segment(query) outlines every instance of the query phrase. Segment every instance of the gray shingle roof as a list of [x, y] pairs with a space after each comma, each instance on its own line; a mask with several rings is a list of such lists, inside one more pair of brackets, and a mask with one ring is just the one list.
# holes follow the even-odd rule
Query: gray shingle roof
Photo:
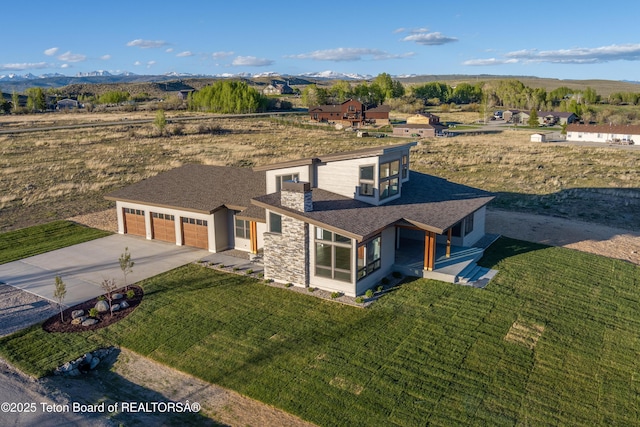
[[211, 213], [223, 206], [239, 210], [249, 207], [251, 198], [264, 194], [266, 186], [265, 172], [258, 172], [244, 168], [190, 164], [166, 172], [112, 192], [104, 197], [109, 200], [118, 200], [172, 208], [203, 213]]
[[364, 240], [392, 224], [408, 222], [426, 230], [442, 233], [470, 214], [484, 206], [493, 199], [493, 195], [485, 191], [448, 181], [444, 179], [412, 171], [409, 182], [403, 184], [401, 197], [381, 206], [376, 206], [319, 189], [313, 189], [314, 210], [310, 212], [301, 212], [280, 206], [280, 192], [261, 196], [252, 199], [256, 205], [292, 216], [322, 226], [340, 231], [344, 234], [359, 240]]

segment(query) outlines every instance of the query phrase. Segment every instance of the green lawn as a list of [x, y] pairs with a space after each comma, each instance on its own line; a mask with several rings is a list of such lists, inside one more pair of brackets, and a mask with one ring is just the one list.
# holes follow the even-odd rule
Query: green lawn
[[35, 327], [0, 340], [0, 354], [28, 372], [42, 376], [54, 367], [102, 344], [116, 344], [285, 410], [320, 425], [374, 426], [455, 425], [607, 425], [638, 425], [640, 421], [640, 267], [625, 262], [569, 250], [502, 238], [488, 250], [482, 264], [501, 270], [485, 290], [426, 280], [411, 280], [365, 310], [263, 285], [252, 279], [189, 265], [142, 282], [147, 295], [140, 307], [125, 320], [104, 330], [76, 335], [50, 335]]
[[37, 226], [25, 228], [0, 234], [0, 264], [13, 261], [91, 240], [109, 235], [111, 233], [104, 231], [79, 225], [69, 221], [60, 220]]

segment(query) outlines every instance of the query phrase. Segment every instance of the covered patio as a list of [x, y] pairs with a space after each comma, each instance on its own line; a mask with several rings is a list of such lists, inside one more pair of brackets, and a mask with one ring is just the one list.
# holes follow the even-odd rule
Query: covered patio
[[396, 244], [394, 269], [406, 275], [432, 279], [454, 283], [468, 284], [473, 286], [484, 287], [497, 272], [477, 265], [476, 262], [484, 255], [484, 250], [500, 237], [494, 234], [487, 234], [471, 247], [465, 247], [452, 245], [450, 234], [444, 236], [425, 231], [421, 239], [417, 232], [408, 237], [398, 233]]

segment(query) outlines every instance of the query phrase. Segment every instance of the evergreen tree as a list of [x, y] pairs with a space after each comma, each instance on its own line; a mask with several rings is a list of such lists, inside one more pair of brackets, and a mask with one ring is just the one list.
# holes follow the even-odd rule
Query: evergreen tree
[[538, 114], [536, 109], [532, 109], [530, 112], [529, 118], [528, 121], [528, 125], [531, 127], [536, 127], [539, 125]]

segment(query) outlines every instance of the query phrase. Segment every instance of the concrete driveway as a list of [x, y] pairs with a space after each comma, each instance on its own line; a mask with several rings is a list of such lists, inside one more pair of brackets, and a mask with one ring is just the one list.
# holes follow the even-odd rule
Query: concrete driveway
[[54, 302], [55, 276], [60, 276], [66, 285], [66, 296], [63, 305], [72, 306], [105, 293], [99, 285], [106, 279], [115, 279], [118, 286], [124, 285], [124, 278], [118, 260], [127, 246], [135, 264], [132, 272], [127, 277], [128, 285], [200, 259], [210, 253], [205, 250], [145, 239], [133, 236], [116, 234], [43, 254], [0, 265], [0, 282], [31, 293]]

